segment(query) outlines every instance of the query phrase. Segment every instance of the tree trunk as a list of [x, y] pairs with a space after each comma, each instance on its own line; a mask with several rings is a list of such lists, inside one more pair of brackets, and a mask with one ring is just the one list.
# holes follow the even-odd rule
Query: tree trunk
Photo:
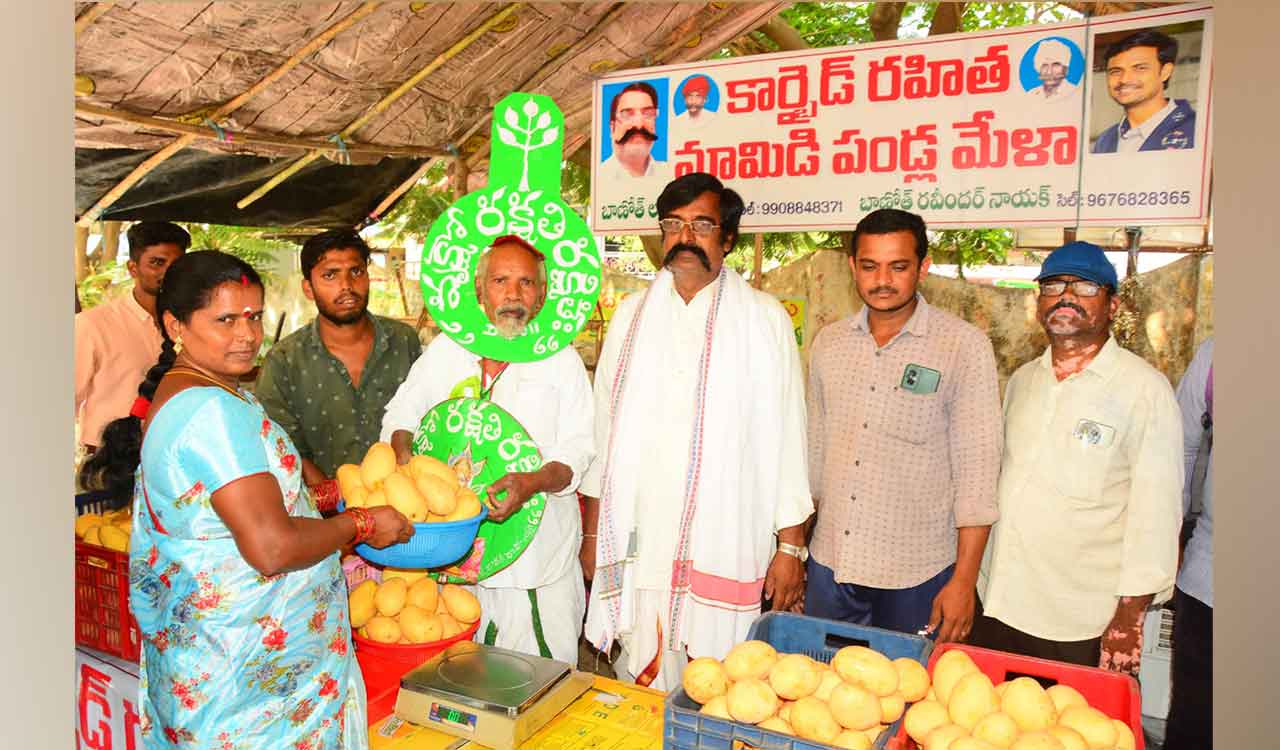
[[954, 33], [960, 30], [962, 16], [967, 2], [944, 2], [938, 4], [928, 33], [929, 36]]
[[906, 3], [902, 2], [876, 2], [871, 11], [869, 19], [869, 25], [876, 41], [897, 40], [901, 19]]
[[757, 29], [777, 45], [779, 50], [786, 51], [805, 50], [811, 48], [796, 30], [791, 26], [780, 16], [774, 16], [769, 22]]

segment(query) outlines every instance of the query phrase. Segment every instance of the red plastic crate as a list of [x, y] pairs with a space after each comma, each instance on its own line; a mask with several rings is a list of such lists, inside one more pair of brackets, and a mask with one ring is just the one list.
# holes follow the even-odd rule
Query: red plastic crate
[[[981, 671], [996, 684], [1022, 676], [1037, 678], [1043, 685], [1063, 684], [1078, 690], [1089, 704], [1109, 717], [1125, 722], [1133, 732], [1136, 750], [1144, 750], [1141, 716], [1141, 694], [1138, 682], [1132, 676], [1106, 670], [1029, 657], [955, 643], [943, 643], [935, 646], [927, 665], [931, 676], [936, 662], [941, 655], [950, 650], [961, 650], [968, 654]], [[901, 727], [897, 735], [889, 746], [890, 750], [905, 750], [916, 746]]]
[[129, 554], [86, 543], [78, 540], [75, 546], [75, 610], [76, 644], [133, 661], [139, 660], [140, 636], [136, 622], [129, 609]]

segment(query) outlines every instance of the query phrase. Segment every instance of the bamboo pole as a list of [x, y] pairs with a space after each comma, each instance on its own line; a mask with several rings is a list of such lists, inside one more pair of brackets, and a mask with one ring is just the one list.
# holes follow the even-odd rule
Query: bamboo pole
[[95, 22], [98, 18], [115, 5], [114, 1], [104, 1], [95, 3], [85, 10], [85, 12], [75, 19], [74, 32], [76, 38], [87, 28]]
[[[524, 4], [513, 3], [492, 16], [478, 27], [435, 58], [425, 67], [370, 108], [342, 131], [339, 136], [344, 139], [353, 134], [407, 93], [430, 74], [466, 49], [477, 39], [511, 15]], [[300, 171], [320, 156], [322, 152], [312, 151], [298, 160], [248, 195], [237, 202], [237, 207], [243, 209], [255, 202], [290, 177]]]
[[85, 279], [88, 274], [88, 264], [87, 251], [89, 232], [89, 228], [85, 227], [75, 226], [74, 259], [75, 276], [77, 284]]
[[[179, 134], [194, 140], [222, 140], [220, 133], [211, 127], [196, 125], [174, 120], [143, 115], [88, 104], [78, 103], [76, 107], [77, 116], [114, 120]], [[337, 151], [337, 146], [332, 141], [266, 134], [253, 134], [223, 130], [229, 140], [242, 144], [253, 144], [292, 148]], [[443, 149], [426, 147], [409, 147], [359, 143], [345, 143], [346, 150], [351, 153], [411, 158], [429, 158], [446, 154]]]
[[[215, 121], [231, 113], [279, 79], [309, 56], [323, 47], [337, 35], [373, 12], [379, 5], [375, 2], [366, 2], [350, 14], [337, 22], [308, 43], [282, 64], [247, 90], [219, 107], [208, 118]], [[98, 200], [94, 205], [81, 216], [77, 223], [85, 227], [155, 168], [194, 141], [198, 136], [183, 135], [147, 159]]]
[[438, 156], [427, 161], [422, 165], [407, 179], [381, 201], [365, 220], [364, 225], [370, 224], [382, 217], [383, 213], [391, 207], [401, 196], [415, 185], [429, 170], [437, 161]]

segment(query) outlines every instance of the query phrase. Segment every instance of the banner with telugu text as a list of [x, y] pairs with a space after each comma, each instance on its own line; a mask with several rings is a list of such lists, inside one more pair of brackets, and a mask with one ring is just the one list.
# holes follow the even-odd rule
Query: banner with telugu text
[[930, 227], [1204, 224], [1209, 212], [1212, 5], [1188, 5], [1047, 25], [698, 62], [617, 72], [600, 77], [595, 86], [591, 224], [596, 233], [657, 233], [656, 197], [671, 179], [695, 171], [710, 172], [741, 193], [747, 205], [741, 231], [849, 230], [868, 212], [882, 206], [922, 213]]

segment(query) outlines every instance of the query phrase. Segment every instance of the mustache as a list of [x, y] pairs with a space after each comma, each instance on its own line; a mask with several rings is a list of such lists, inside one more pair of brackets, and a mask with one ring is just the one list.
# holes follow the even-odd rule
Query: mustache
[[704, 250], [695, 244], [685, 243], [678, 243], [667, 254], [663, 261], [663, 266], [668, 267], [680, 253], [685, 252], [689, 253], [698, 258], [705, 270], [710, 271], [711, 269], [709, 259]]
[[495, 312], [498, 316], [515, 314], [522, 319], [529, 317], [530, 309], [522, 304], [518, 303], [508, 303], [497, 308]]
[[1052, 315], [1056, 310], [1067, 308], [1074, 310], [1082, 317], [1088, 317], [1087, 312], [1077, 304], [1070, 302], [1064, 300], [1054, 304], [1046, 313], [1046, 318]]
[[638, 126], [630, 128], [621, 135], [616, 141], [617, 144], [621, 144], [634, 135], [638, 135], [646, 139], [651, 142], [655, 141], [659, 138], [654, 132]]
[[881, 286], [870, 289], [868, 293], [870, 295], [875, 295], [883, 293], [895, 294], [899, 293], [897, 289], [889, 286]]

